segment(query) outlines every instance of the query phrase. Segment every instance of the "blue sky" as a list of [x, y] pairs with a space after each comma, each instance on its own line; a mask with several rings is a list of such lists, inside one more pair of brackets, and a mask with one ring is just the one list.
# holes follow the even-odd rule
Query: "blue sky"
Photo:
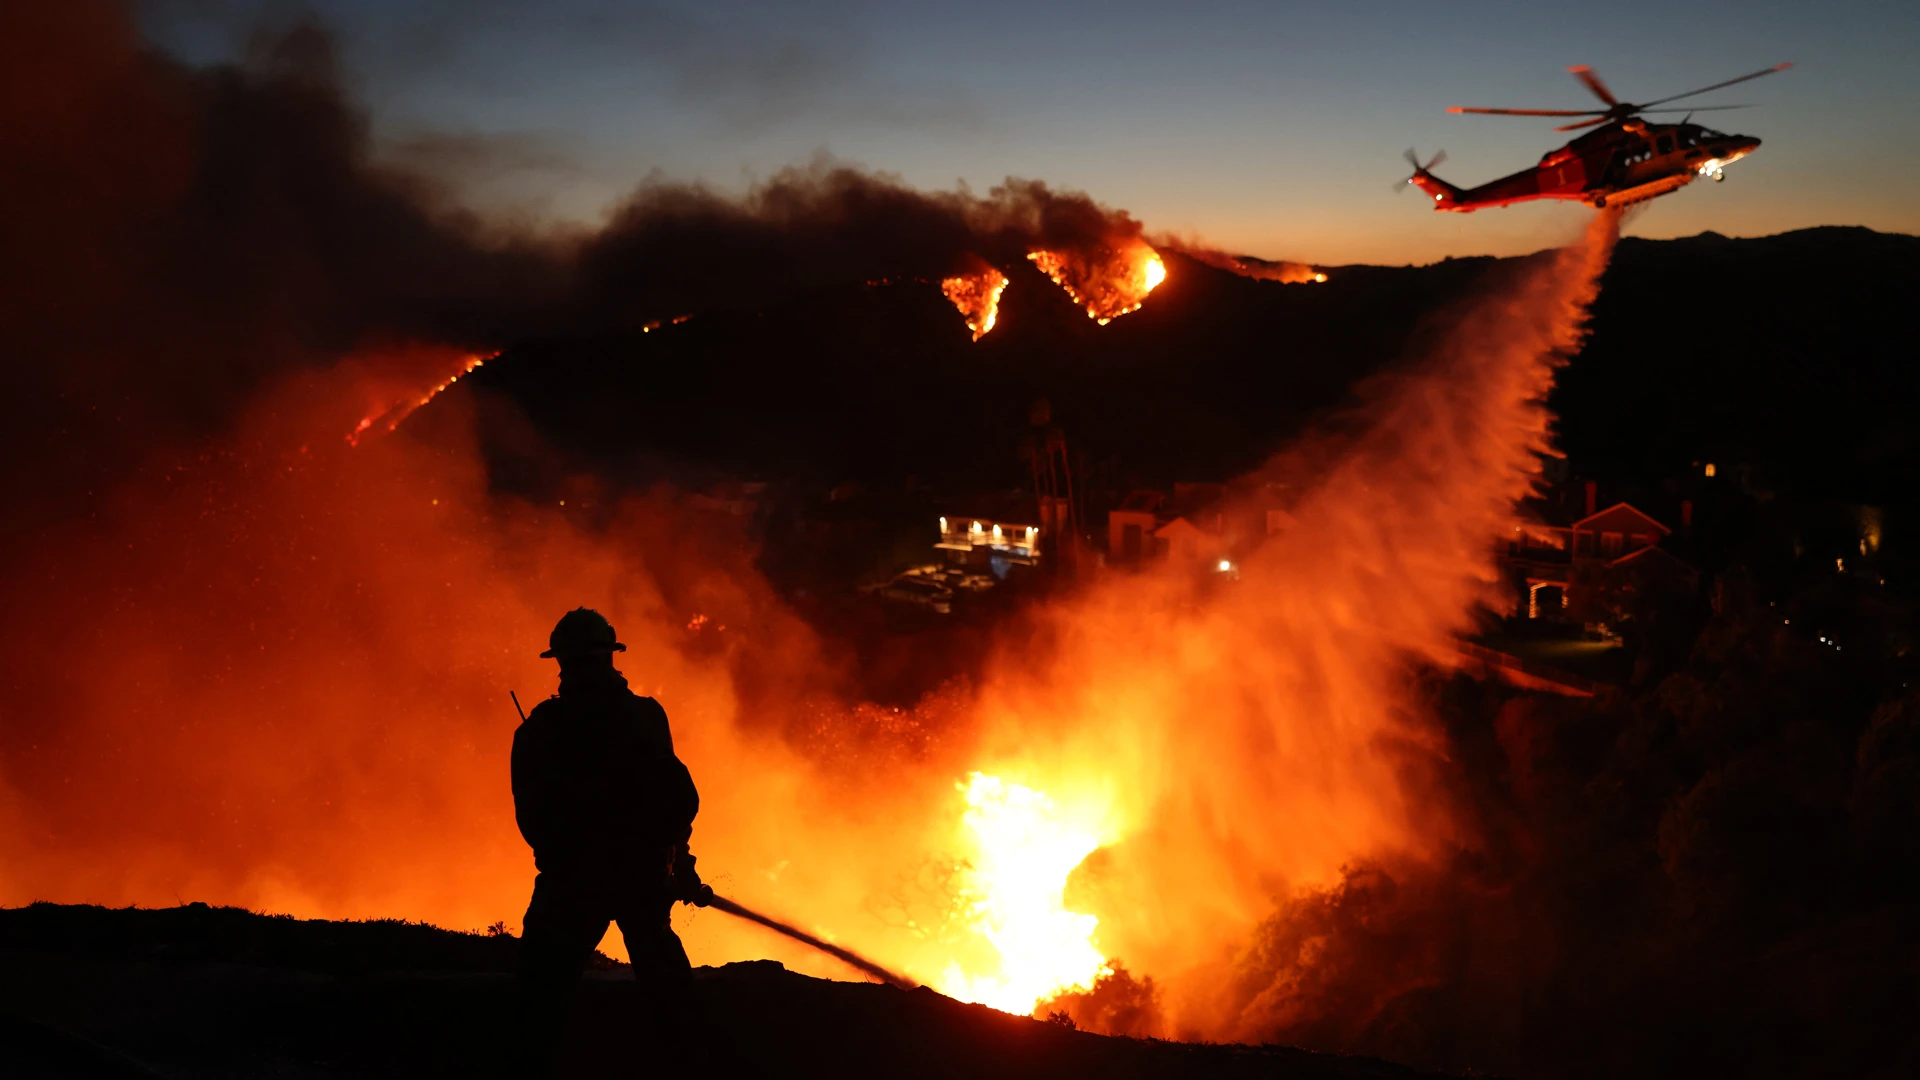
[[1717, 185], [1697, 185], [1647, 206], [1628, 229], [1642, 236], [1759, 235], [1826, 223], [1920, 233], [1920, 2], [1509, 3], [1504, 1], [1292, 3], [836, 3], [403, 0], [145, 0], [141, 23], [161, 48], [198, 63], [239, 56], [251, 31], [312, 14], [337, 34], [351, 92], [370, 110], [383, 155], [436, 168], [477, 210], [506, 219], [593, 222], [649, 174], [734, 189], [822, 154], [899, 175], [921, 188], [990, 187], [1008, 175], [1040, 178], [1131, 211], [1152, 229], [1196, 234], [1235, 251], [1324, 263], [1433, 261], [1441, 256], [1532, 251], [1571, 234], [1586, 211], [1543, 204], [1466, 215], [1438, 214], [1390, 189], [1406, 173], [1402, 148], [1450, 152], [1439, 174], [1466, 187], [1521, 168], [1564, 140], [1546, 119], [1451, 116], [1448, 104], [1586, 109], [1593, 102], [1563, 69], [1590, 63], [1624, 99], [1645, 101], [1788, 60], [1794, 70], [1697, 99], [1762, 107], [1700, 117], [1716, 127], [1760, 136], [1766, 144]]

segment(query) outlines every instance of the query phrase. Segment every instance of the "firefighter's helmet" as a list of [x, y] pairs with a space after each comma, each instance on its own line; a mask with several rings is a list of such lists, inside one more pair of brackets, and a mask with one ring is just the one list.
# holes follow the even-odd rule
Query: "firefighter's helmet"
[[565, 655], [623, 652], [627, 647], [617, 640], [616, 632], [608, 620], [594, 609], [579, 607], [563, 615], [550, 634], [549, 649], [541, 654], [544, 659]]

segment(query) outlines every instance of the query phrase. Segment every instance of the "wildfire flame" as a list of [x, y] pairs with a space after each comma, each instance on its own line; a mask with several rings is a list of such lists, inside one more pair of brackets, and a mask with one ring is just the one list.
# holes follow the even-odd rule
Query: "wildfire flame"
[[1050, 250], [1036, 250], [1027, 256], [1100, 325], [1105, 325], [1115, 318], [1139, 309], [1149, 293], [1165, 279], [1166, 268], [1158, 253], [1144, 241], [1134, 240], [1119, 248], [1105, 250], [1098, 257], [1088, 258]]
[[692, 318], [692, 314], [685, 314], [666, 320], [651, 320], [640, 327], [641, 333], [649, 333], [669, 325], [679, 325]]
[[971, 926], [992, 945], [999, 958], [997, 973], [972, 975], [956, 961], [940, 976], [940, 988], [951, 997], [1022, 1015], [1031, 1013], [1039, 1002], [1069, 990], [1088, 990], [1099, 975], [1110, 971], [1107, 960], [1091, 941], [1098, 918], [1065, 909], [1062, 899], [1070, 873], [1102, 843], [1097, 832], [1068, 819], [1046, 793], [976, 771], [962, 788], [967, 806], [962, 820], [971, 854], [966, 885]]
[[[498, 351], [482, 355], [470, 353], [456, 354], [456, 370], [422, 393], [398, 399], [389, 399], [362, 417], [346, 437], [347, 444], [356, 446], [366, 432], [382, 421], [387, 432], [395, 431], [402, 421], [466, 375], [499, 355]], [[438, 350], [422, 349], [415, 352], [430, 354], [428, 359]]]
[[1270, 260], [1248, 255], [1234, 255], [1199, 243], [1174, 241], [1171, 246], [1185, 256], [1219, 269], [1250, 279], [1288, 284], [1307, 283], [1326, 283], [1328, 274], [1307, 264], [1284, 260]]
[[1007, 277], [996, 269], [990, 267], [979, 273], [944, 278], [941, 283], [942, 292], [961, 314], [976, 341], [992, 330], [996, 324], [999, 299], [1008, 282]]

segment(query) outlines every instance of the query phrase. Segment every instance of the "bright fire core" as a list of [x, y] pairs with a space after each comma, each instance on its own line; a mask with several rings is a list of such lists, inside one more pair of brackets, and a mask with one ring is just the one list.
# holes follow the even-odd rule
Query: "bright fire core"
[[967, 862], [966, 895], [971, 923], [998, 955], [998, 971], [975, 975], [952, 963], [940, 978], [940, 990], [953, 997], [1025, 1016], [1040, 1002], [1070, 989], [1090, 989], [1096, 978], [1108, 970], [1108, 961], [1092, 943], [1097, 917], [1067, 910], [1062, 899], [1070, 873], [1102, 843], [1094, 831], [1068, 822], [1046, 793], [976, 772], [963, 787], [967, 809], [963, 817], [964, 841], [971, 849]]
[[1154, 249], [1142, 241], [1136, 240], [1091, 255], [1045, 250], [1031, 252], [1027, 257], [1071, 297], [1098, 325], [1105, 325], [1113, 319], [1140, 309], [1146, 297], [1167, 277], [1165, 264]]

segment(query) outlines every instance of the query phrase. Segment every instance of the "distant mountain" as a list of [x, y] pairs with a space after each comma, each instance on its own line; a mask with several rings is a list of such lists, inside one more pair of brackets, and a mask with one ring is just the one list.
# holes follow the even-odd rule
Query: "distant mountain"
[[1594, 311], [1593, 334], [1583, 354], [1562, 375], [1552, 401], [1560, 415], [1564, 446], [1583, 472], [1642, 484], [1698, 461], [1754, 471], [1754, 481], [1801, 499], [1911, 504], [1920, 490], [1920, 346], [1913, 298], [1920, 293], [1920, 238], [1829, 226], [1755, 239], [1729, 239], [1712, 233], [1671, 241], [1623, 240]]
[[[1140, 310], [1098, 327], [1032, 267], [1011, 267], [996, 329], [976, 343], [933, 283], [910, 282], [825, 289], [767, 310], [706, 313], [648, 334], [527, 342], [475, 374], [470, 386], [513, 402], [569, 461], [633, 480], [712, 473], [893, 484], [910, 475], [949, 490], [1009, 486], [1023, 479], [1017, 451], [1033, 400], [1044, 396], [1081, 455], [1087, 482], [1112, 488], [1229, 476], [1255, 465], [1315, 415], [1348, 402], [1356, 381], [1402, 358], [1422, 319], [1466, 297], [1517, 260], [1457, 259], [1421, 267], [1334, 267], [1324, 285], [1252, 281], [1169, 252], [1167, 279]], [[1586, 351], [1564, 373], [1553, 400], [1576, 469], [1626, 484], [1649, 484], [1703, 459], [1736, 463], [1811, 497], [1904, 498], [1917, 474], [1910, 415], [1919, 396], [1907, 299], [1920, 290], [1920, 238], [1824, 227], [1747, 241], [1710, 234], [1674, 241], [1623, 240], [1608, 273]], [[504, 468], [516, 464], [504, 441], [493, 449]]]

